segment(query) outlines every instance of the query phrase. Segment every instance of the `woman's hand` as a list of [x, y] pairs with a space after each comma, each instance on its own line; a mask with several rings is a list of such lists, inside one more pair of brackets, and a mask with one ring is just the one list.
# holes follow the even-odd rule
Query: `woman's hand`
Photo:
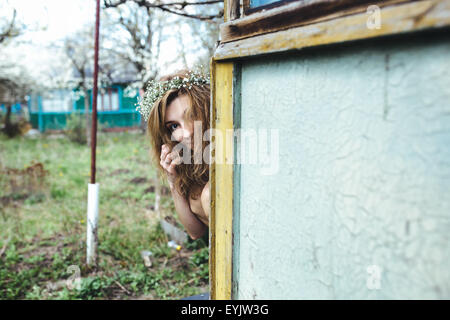
[[167, 145], [168, 144], [163, 144], [161, 150], [161, 155], [160, 164], [164, 169], [167, 175], [167, 177], [170, 187], [172, 187], [174, 182], [177, 175], [175, 168], [176, 165], [180, 164], [181, 159], [178, 155], [172, 152], [171, 151]]
[[161, 150], [161, 155], [160, 164], [166, 172], [173, 199], [178, 216], [181, 222], [192, 239], [198, 239], [207, 231], [207, 227], [191, 210], [188, 200], [182, 195], [179, 192], [174, 186], [174, 182], [177, 175], [175, 165], [182, 163], [182, 159], [177, 152], [174, 152], [170, 150], [167, 144], [163, 144]]

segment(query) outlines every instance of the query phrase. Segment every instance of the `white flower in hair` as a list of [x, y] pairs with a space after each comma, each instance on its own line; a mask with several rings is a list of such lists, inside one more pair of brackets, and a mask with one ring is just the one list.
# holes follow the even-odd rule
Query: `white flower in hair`
[[192, 89], [192, 85], [202, 86], [210, 83], [210, 78], [197, 71], [189, 71], [186, 77], [181, 78], [178, 76], [176, 76], [170, 80], [164, 81], [159, 81], [151, 80], [148, 84], [145, 92], [143, 97], [139, 99], [136, 104], [136, 110], [139, 111], [144, 118], [147, 123], [151, 110], [157, 101], [168, 91], [172, 89], [176, 89], [185, 88]]

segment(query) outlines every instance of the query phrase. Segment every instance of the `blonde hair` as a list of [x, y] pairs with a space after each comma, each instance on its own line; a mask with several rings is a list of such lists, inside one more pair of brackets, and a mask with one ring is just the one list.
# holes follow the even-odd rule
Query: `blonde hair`
[[[171, 140], [171, 133], [164, 124], [165, 117], [167, 108], [174, 99], [181, 96], [186, 95], [189, 101], [189, 105], [185, 114], [186, 119], [193, 121], [201, 121], [202, 125], [202, 138], [205, 131], [210, 128], [210, 86], [206, 84], [204, 85], [193, 85], [189, 88], [185, 87], [178, 89], [172, 89], [166, 92], [154, 105], [149, 115], [147, 125], [152, 147], [152, 156], [158, 170], [160, 179], [164, 176], [164, 169], [160, 164], [161, 148], [163, 144], [167, 144], [171, 151], [179, 142]], [[191, 198], [197, 199], [200, 194], [203, 187], [209, 180], [209, 165], [203, 161], [203, 151], [210, 142], [202, 140], [201, 150], [194, 150], [194, 153], [202, 152], [202, 163], [198, 164], [194, 164], [194, 154], [191, 154], [191, 159], [190, 164], [181, 163], [175, 167], [177, 174], [174, 184], [178, 191], [187, 199]], [[159, 81], [165, 81], [170, 80], [177, 76], [181, 78], [187, 78], [189, 70], [182, 70], [175, 73], [162, 77]]]

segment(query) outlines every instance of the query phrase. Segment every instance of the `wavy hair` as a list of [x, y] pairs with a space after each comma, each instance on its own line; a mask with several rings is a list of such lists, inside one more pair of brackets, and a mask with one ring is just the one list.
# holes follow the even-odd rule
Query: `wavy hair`
[[[163, 144], [167, 144], [171, 151], [179, 142], [171, 140], [171, 132], [165, 127], [164, 122], [167, 108], [175, 98], [185, 95], [189, 98], [189, 105], [185, 114], [186, 119], [192, 121], [201, 121], [202, 127], [202, 137], [206, 130], [210, 128], [210, 85], [192, 85], [190, 89], [186, 88], [172, 89], [166, 92], [154, 105], [150, 112], [147, 124], [148, 134], [150, 137], [152, 148], [152, 158], [158, 169], [160, 179], [164, 176], [164, 169], [160, 164], [161, 148]], [[182, 196], [183, 195], [186, 199], [192, 198], [197, 199], [201, 193], [202, 188], [209, 181], [209, 165], [203, 161], [203, 152], [209, 143], [202, 138], [201, 150], [192, 150], [190, 163], [182, 163], [174, 167], [177, 173], [174, 185]], [[181, 78], [187, 78], [189, 70], [182, 70], [160, 78], [160, 81], [167, 81], [177, 76]], [[194, 164], [194, 154], [201, 151], [201, 164]], [[180, 155], [182, 158], [182, 149]]]

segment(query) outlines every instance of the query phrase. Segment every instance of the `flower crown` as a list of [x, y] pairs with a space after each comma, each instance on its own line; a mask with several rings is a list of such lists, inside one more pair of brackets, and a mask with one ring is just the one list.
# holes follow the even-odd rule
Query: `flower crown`
[[182, 77], [176, 76], [170, 80], [162, 81], [150, 80], [147, 86], [146, 90], [142, 99], [140, 98], [136, 104], [136, 110], [139, 111], [144, 118], [147, 123], [151, 111], [157, 101], [168, 91], [172, 89], [176, 89], [185, 88], [191, 89], [193, 85], [202, 86], [210, 83], [210, 78], [197, 71], [189, 71], [186, 77]]

